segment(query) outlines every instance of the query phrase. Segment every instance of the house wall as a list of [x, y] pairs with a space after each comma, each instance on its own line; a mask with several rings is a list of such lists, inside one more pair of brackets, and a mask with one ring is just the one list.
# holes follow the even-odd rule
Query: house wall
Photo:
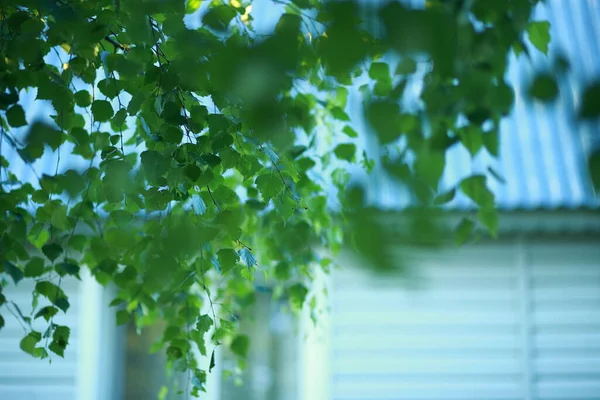
[[[51, 353], [51, 359], [41, 360], [34, 358], [20, 349], [19, 344], [21, 340], [28, 332], [18, 318], [12, 314], [16, 312], [14, 305], [4, 305], [0, 310], [5, 320], [5, 326], [0, 333], [0, 399], [7, 400], [25, 399], [30, 400], [73, 400], [77, 398], [79, 377], [78, 372], [78, 364], [81, 360], [79, 349], [81, 341], [81, 326], [78, 321], [82, 313], [80, 284], [75, 279], [64, 279], [61, 284], [62, 288], [69, 297], [70, 307], [66, 315], [61, 312], [54, 317], [54, 323], [69, 326], [71, 330], [69, 345], [63, 358]], [[28, 280], [20, 282], [18, 286], [14, 286], [11, 280], [3, 289], [3, 294], [10, 300], [16, 304], [24, 316], [30, 316], [31, 312], [32, 293], [35, 282]], [[33, 329], [43, 334], [49, 324], [42, 318], [37, 318], [32, 325]], [[47, 301], [40, 297], [39, 302], [39, 307], [49, 305]]]
[[406, 262], [403, 277], [379, 276], [351, 268], [333, 273], [330, 283], [331, 314], [329, 323], [328, 354], [324, 359], [330, 366], [328, 371], [319, 370], [318, 365], [313, 365], [312, 376], [304, 379], [309, 382], [325, 372], [329, 377], [319, 390], [324, 399], [600, 399], [600, 247], [597, 238], [579, 238], [556, 237], [521, 237], [436, 253], [399, 254], [398, 258]]

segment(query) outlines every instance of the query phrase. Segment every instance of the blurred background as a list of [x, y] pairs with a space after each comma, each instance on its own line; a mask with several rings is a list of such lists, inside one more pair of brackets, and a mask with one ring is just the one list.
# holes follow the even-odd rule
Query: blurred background
[[[515, 90], [515, 109], [502, 123], [498, 160], [483, 151], [471, 162], [467, 150], [457, 145], [449, 151], [443, 180], [449, 188], [473, 172], [485, 172], [490, 164], [500, 177], [490, 182], [501, 214], [498, 240], [484, 239], [461, 248], [445, 248], [438, 251], [411, 249], [399, 242], [392, 253], [404, 267], [402, 274], [382, 277], [364, 269], [350, 256], [339, 260], [343, 268], [316, 279], [323, 311], [314, 323], [309, 314], [295, 319], [282, 302], [274, 301], [268, 284], [260, 288], [250, 316], [241, 323], [252, 342], [245, 372], [238, 371], [235, 358], [220, 348], [215, 354], [215, 366], [208, 380], [206, 399], [291, 400], [408, 399], [514, 399], [531, 400], [600, 399], [600, 213], [587, 166], [587, 158], [600, 144], [600, 123], [575, 121], [572, 115], [584, 86], [600, 76], [600, 3], [596, 0], [548, 0], [546, 7], [538, 7], [534, 19], [550, 20], [552, 39], [548, 58], [536, 53], [528, 60], [511, 55], [508, 78]], [[140, 400], [185, 398], [177, 390], [186, 388], [186, 376], [165, 373], [165, 356], [160, 352], [147, 354], [163, 327], [137, 333], [134, 326], [115, 327], [114, 309], [106, 306], [112, 299], [110, 291], [104, 290], [88, 276], [81, 282], [63, 282], [64, 291], [80, 298], [66, 316], [56, 316], [57, 322], [72, 327], [71, 342], [64, 359], [53, 358], [51, 366], [18, 350], [23, 331], [16, 318], [8, 318], [0, 336], [0, 399]], [[412, 199], [377, 165], [365, 183], [369, 201], [387, 211], [387, 223], [400, 227], [406, 220], [398, 211], [409, 205]], [[528, 103], [525, 99], [532, 77], [558, 55], [568, 58], [572, 74], [558, 82], [561, 94], [553, 104]], [[270, 30], [284, 9], [269, 0], [256, 0], [252, 12], [258, 30]], [[368, 142], [368, 126], [362, 120], [362, 99], [357, 89], [351, 96], [346, 112], [357, 122], [369, 153], [378, 158], [380, 150]], [[470, 203], [459, 195], [444, 208], [448, 225], [473, 212]], [[6, 288], [23, 312], [28, 312], [32, 287]], [[55, 163], [37, 164], [40, 171]], [[210, 354], [200, 360], [208, 368]], [[18, 177], [32, 173], [24, 169]]]

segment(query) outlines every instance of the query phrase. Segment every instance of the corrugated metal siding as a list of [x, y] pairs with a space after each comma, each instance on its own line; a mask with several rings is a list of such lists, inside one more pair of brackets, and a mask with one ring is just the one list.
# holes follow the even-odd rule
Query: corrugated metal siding
[[[78, 371], [78, 360], [77, 348], [80, 340], [79, 333], [81, 328], [78, 323], [81, 307], [78, 281], [65, 279], [61, 282], [61, 287], [69, 297], [71, 305], [66, 315], [61, 312], [55, 316], [54, 323], [69, 326], [72, 330], [64, 359], [51, 352], [52, 361], [35, 359], [18, 348], [20, 341], [26, 334], [19, 322], [3, 307], [2, 313], [6, 322], [5, 326], [0, 334], [0, 400], [75, 400], [77, 395]], [[31, 302], [34, 283], [22, 281], [17, 287], [9, 286], [4, 288], [5, 296], [16, 303], [25, 316], [29, 316], [31, 309]], [[49, 325], [42, 317], [33, 322], [33, 328], [43, 334]], [[50, 305], [44, 298], [39, 297], [39, 307]]]
[[[600, 249], [593, 245], [499, 245], [471, 247], [458, 252], [429, 255], [413, 260], [413, 272], [405, 279], [378, 278], [353, 270], [339, 271], [333, 276], [331, 348], [331, 399], [506, 399], [600, 399], [600, 265]], [[520, 286], [527, 269], [530, 277], [526, 286]], [[525, 259], [525, 269], [518, 264], [520, 259]], [[532, 397], [526, 396], [530, 385]]]
[[[595, 207], [599, 205], [590, 185], [586, 164], [586, 154], [597, 145], [600, 138], [600, 122], [576, 124], [574, 116], [582, 90], [586, 83], [600, 76], [600, 3], [596, 0], [547, 0], [548, 7], [538, 7], [533, 18], [551, 21], [551, 41], [549, 57], [544, 56], [536, 50], [531, 50], [532, 60], [511, 55], [507, 78], [515, 88], [515, 104], [513, 112], [501, 122], [500, 157], [497, 161], [483, 149], [471, 163], [469, 153], [460, 145], [454, 146], [447, 154], [447, 164], [441, 184], [442, 191], [455, 186], [463, 178], [473, 173], [482, 173], [488, 175], [487, 169], [490, 165], [505, 178], [506, 183], [501, 183], [490, 176], [489, 183], [496, 196], [498, 206], [505, 209], [566, 208]], [[556, 54], [565, 54], [571, 62], [571, 78], [559, 82], [560, 95], [556, 102], [551, 104], [528, 104], [525, 100], [529, 83], [537, 70], [544, 70]], [[370, 181], [371, 200], [386, 207], [395, 208], [407, 206], [410, 200], [404, 190], [380, 173]], [[472, 202], [461, 193], [447, 207], [457, 209], [472, 208]], [[352, 116], [360, 119], [360, 99], [355, 99]]]
[[533, 354], [534, 392], [538, 400], [571, 399], [600, 399], [600, 247], [574, 244], [570, 246], [533, 246], [530, 250], [532, 285], [531, 289], [533, 322], [535, 328], [533, 338]]

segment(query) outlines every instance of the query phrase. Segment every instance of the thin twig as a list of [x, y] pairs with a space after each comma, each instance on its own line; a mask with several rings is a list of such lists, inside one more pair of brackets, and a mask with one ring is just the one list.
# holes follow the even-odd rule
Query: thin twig
[[210, 185], [206, 185], [209, 194], [214, 204], [219, 212], [221, 212], [221, 210], [215, 199], [211, 190], [209, 186]]

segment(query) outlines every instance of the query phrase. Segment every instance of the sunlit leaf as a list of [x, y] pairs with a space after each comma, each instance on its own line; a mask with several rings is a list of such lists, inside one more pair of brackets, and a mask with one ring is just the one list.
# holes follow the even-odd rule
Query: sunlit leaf
[[548, 47], [550, 40], [550, 23], [546, 21], [533, 21], [528, 24], [527, 29], [528, 36], [531, 43], [540, 51], [545, 54], [549, 53], [548, 52]]

